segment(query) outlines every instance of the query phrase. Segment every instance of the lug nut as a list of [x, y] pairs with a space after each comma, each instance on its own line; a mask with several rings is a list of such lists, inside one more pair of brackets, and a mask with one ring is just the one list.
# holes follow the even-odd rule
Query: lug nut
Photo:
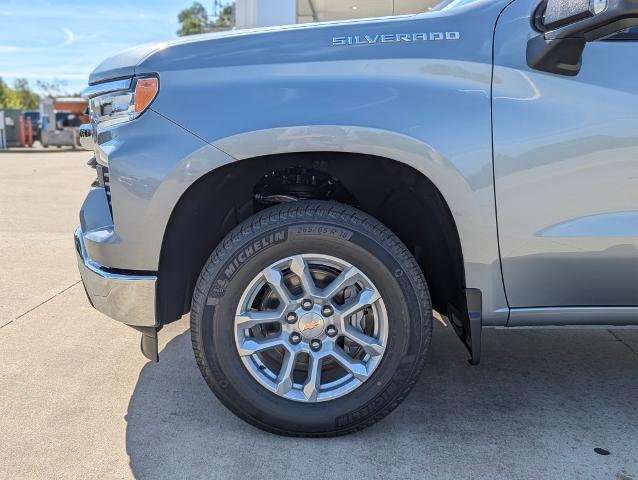
[[334, 337], [336, 336], [338, 332], [337, 328], [333, 325], [329, 325], [326, 329], [326, 334], [330, 337]]
[[301, 304], [303, 309], [305, 310], [309, 310], [312, 309], [313, 305], [313, 303], [311, 299], [304, 299]]
[[320, 340], [316, 339], [315, 339], [310, 342], [310, 348], [314, 351], [319, 351], [321, 348], [322, 344]]
[[298, 318], [296, 314], [297, 313], [291, 312], [287, 314], [286, 319], [286, 320], [288, 324], [293, 324], [297, 322]]
[[298, 332], [294, 332], [290, 334], [289, 339], [290, 343], [294, 345], [296, 345], [300, 343], [302, 338], [300, 334]]
[[332, 308], [328, 305], [326, 305], [322, 307], [322, 314], [324, 317], [328, 317], [332, 316], [334, 312]]

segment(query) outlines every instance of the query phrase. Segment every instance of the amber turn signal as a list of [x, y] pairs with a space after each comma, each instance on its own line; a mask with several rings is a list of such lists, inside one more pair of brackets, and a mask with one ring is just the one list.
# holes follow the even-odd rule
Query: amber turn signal
[[135, 88], [135, 113], [141, 113], [152, 103], [158, 92], [159, 87], [157, 78], [141, 78], [136, 81]]

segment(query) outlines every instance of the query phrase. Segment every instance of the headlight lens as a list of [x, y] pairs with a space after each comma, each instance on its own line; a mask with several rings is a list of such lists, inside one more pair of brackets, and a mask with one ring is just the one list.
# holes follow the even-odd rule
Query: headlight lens
[[97, 124], [102, 126], [106, 126], [129, 121], [135, 119], [135, 112], [133, 106], [133, 100], [134, 96], [133, 92], [114, 92], [90, 99], [90, 108], [92, 120]]
[[92, 121], [97, 125], [105, 127], [131, 121], [138, 117], [148, 108], [155, 98], [159, 90], [159, 82], [157, 77], [148, 77], [134, 79], [131, 89], [115, 91], [94, 97], [90, 99], [90, 108]]

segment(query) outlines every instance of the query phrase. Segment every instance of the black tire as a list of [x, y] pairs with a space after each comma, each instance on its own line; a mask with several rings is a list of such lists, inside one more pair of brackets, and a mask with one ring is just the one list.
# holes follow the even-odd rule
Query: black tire
[[[191, 314], [191, 338], [197, 364], [208, 385], [224, 405], [245, 421], [261, 429], [282, 435], [322, 437], [342, 435], [358, 431], [384, 418], [402, 402], [414, 386], [424, 366], [432, 331], [432, 310], [429, 292], [423, 275], [415, 259], [400, 240], [387, 228], [372, 217], [354, 208], [333, 202], [315, 201], [301, 201], [276, 206], [263, 211], [248, 219], [231, 232], [216, 249], [203, 268], [194, 292]], [[271, 392], [254, 380], [241, 361], [235, 345], [233, 323], [239, 299], [247, 285], [259, 271], [274, 262], [292, 255], [309, 252], [337, 256], [346, 260], [360, 269], [377, 285], [383, 296], [389, 319], [389, 333], [387, 346], [383, 359], [370, 378], [355, 390], [340, 398], [318, 403], [304, 403], [285, 399]], [[237, 255], [244, 254], [246, 247], [266, 238], [280, 238], [239, 263], [235, 261]], [[230, 278], [225, 277], [230, 264], [239, 265]]]

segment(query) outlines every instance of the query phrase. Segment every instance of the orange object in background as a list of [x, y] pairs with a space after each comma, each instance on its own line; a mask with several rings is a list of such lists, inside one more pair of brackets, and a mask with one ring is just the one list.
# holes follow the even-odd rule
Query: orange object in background
[[90, 117], [86, 114], [88, 111], [88, 101], [79, 97], [57, 97], [54, 102], [54, 107], [56, 111], [61, 111], [73, 113], [79, 117], [81, 123], [90, 123]]
[[21, 115], [19, 119], [19, 143], [21, 147], [25, 147], [25, 128], [24, 119], [22, 115]]
[[54, 102], [54, 107], [56, 111], [65, 111], [76, 114], [80, 115], [84, 113], [88, 107], [88, 103], [85, 99], [77, 97], [57, 97]]
[[28, 147], [32, 147], [33, 145], [33, 128], [32, 121], [30, 117], [27, 117], [26, 126], [27, 135], [26, 133], [27, 143]]

